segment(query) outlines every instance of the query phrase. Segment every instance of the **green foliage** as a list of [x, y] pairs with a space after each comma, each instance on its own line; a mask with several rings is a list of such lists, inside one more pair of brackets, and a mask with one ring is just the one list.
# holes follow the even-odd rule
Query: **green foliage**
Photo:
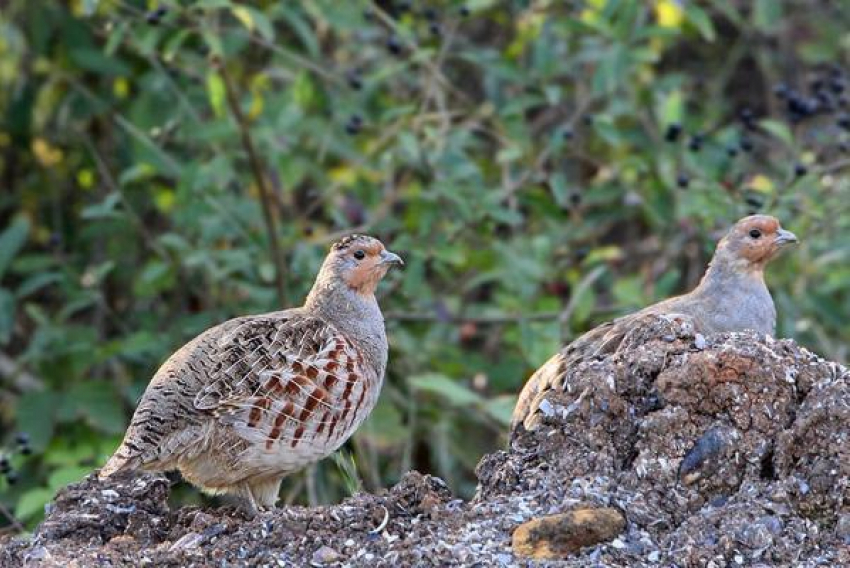
[[[771, 87], [780, 81], [809, 94], [809, 81], [847, 63], [850, 20], [845, 3], [596, 0], [579, 2], [473, 0], [467, 3], [432, 2], [439, 16], [429, 23], [417, 1], [411, 11], [360, 2], [110, 1], [36, 2], [10, 0], [0, 15], [0, 350], [0, 423], [4, 432], [29, 431], [35, 455], [12, 457], [20, 478], [14, 487], [0, 479], [0, 500], [31, 527], [54, 490], [102, 464], [117, 444], [135, 403], [159, 363], [194, 334], [225, 318], [300, 303], [330, 242], [347, 230], [373, 233], [404, 254], [408, 266], [380, 288], [392, 348], [387, 382], [376, 412], [348, 446], [354, 457], [320, 463], [312, 477], [288, 484], [287, 501], [334, 501], [360, 484], [369, 490], [392, 483], [409, 467], [436, 473], [466, 496], [474, 490], [473, 468], [481, 455], [502, 445], [512, 405], [524, 380], [563, 342], [599, 322], [695, 285], [720, 230], [755, 208], [774, 214], [804, 239], [801, 246], [771, 267], [769, 278], [779, 310], [779, 331], [833, 359], [846, 360], [850, 334], [850, 188], [846, 130], [836, 125], [835, 111], [792, 122]], [[744, 107], [753, 110], [752, 124], [735, 118]], [[671, 124], [683, 130], [674, 142], [666, 139]], [[270, 231], [280, 245], [280, 260], [274, 257]], [[277, 265], [284, 269], [278, 292]]]

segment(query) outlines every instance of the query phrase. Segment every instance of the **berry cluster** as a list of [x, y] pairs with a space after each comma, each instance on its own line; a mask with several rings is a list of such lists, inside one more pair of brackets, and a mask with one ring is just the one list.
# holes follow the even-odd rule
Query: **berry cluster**
[[31, 455], [32, 451], [28, 434], [21, 432], [16, 435], [15, 440], [16, 448], [11, 451], [0, 452], [0, 474], [2, 474], [8, 484], [13, 486], [18, 480], [18, 474], [13, 468], [10, 460], [10, 456], [16, 453], [26, 456]]

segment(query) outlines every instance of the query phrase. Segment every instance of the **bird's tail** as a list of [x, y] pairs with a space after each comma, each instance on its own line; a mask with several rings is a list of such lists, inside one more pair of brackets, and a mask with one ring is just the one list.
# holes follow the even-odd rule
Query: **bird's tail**
[[98, 474], [99, 478], [103, 479], [120, 472], [132, 470], [138, 468], [141, 460], [138, 457], [130, 455], [126, 446], [122, 445], [110, 458]]

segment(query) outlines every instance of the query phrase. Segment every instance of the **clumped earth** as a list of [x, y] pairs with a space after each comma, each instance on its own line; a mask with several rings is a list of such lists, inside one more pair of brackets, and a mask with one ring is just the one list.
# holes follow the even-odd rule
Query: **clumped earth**
[[[553, 393], [542, 407], [544, 417], [539, 427], [514, 439], [508, 449], [484, 457], [478, 467], [479, 489], [472, 502], [456, 499], [440, 479], [411, 471], [393, 488], [375, 495], [357, 494], [339, 505], [313, 508], [287, 507], [247, 520], [235, 509], [168, 508], [169, 480], [158, 475], [128, 476], [99, 482], [94, 475], [61, 491], [34, 535], [0, 541], [0, 566], [343, 566], [661, 566], [850, 566], [850, 371], [787, 341], [743, 333], [701, 337], [686, 319], [654, 317], [635, 328], [613, 355], [581, 363], [569, 371], [566, 392]], [[512, 535], [518, 526], [546, 515], [569, 513], [568, 520], [585, 518], [584, 509], [624, 517], [626, 530], [559, 560], [533, 560], [512, 550]], [[523, 537], [559, 539], [558, 534], [525, 529]], [[559, 546], [534, 546], [521, 550], [559, 550]]]

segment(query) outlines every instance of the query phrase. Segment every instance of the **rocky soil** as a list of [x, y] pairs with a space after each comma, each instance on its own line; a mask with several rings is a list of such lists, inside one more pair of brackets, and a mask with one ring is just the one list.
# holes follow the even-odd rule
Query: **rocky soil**
[[850, 371], [835, 363], [824, 361], [791, 341], [741, 334], [701, 337], [686, 320], [653, 318], [637, 328], [611, 356], [579, 364], [570, 371], [566, 392], [553, 393], [546, 401], [538, 428], [518, 436], [507, 450], [485, 456], [478, 467], [479, 489], [472, 502], [456, 499], [441, 480], [412, 471], [393, 488], [376, 495], [359, 494], [338, 505], [317, 508], [287, 507], [248, 520], [232, 509], [168, 508], [168, 479], [157, 475], [133, 476], [101, 482], [93, 476], [60, 492], [34, 535], [0, 541], [0, 566], [582, 566], [850, 566]]

